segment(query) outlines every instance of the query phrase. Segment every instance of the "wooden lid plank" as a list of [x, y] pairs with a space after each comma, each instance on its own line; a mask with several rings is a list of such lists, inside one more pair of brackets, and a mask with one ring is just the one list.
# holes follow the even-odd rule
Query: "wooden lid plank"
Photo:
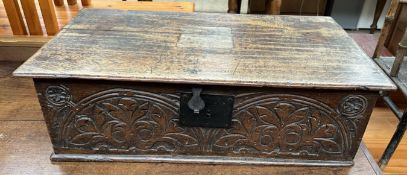
[[51, 41], [19, 68], [15, 71], [13, 75], [40, 78], [72, 78], [179, 83], [243, 86], [289, 87], [302, 88], [382, 90], [392, 90], [397, 88], [377, 65], [370, 59], [331, 17], [238, 15], [222, 14], [192, 13], [152, 12], [98, 9], [85, 9]]

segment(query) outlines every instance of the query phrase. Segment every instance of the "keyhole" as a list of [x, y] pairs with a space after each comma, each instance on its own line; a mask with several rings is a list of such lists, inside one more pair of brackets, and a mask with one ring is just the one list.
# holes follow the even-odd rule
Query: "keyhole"
[[192, 88], [192, 91], [193, 95], [189, 101], [188, 102], [188, 106], [195, 114], [199, 114], [201, 110], [205, 107], [205, 103], [200, 96], [201, 91], [202, 93], [202, 88]]

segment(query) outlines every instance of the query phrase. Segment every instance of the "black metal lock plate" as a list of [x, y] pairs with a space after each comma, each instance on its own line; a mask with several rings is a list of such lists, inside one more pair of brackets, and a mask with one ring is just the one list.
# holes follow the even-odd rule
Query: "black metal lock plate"
[[205, 107], [197, 113], [192, 110], [188, 105], [188, 103], [192, 97], [192, 93], [182, 93], [180, 101], [180, 122], [182, 126], [191, 127], [197, 127], [220, 128], [229, 128], [231, 125], [232, 114], [233, 110], [234, 98], [233, 96], [219, 95], [204, 94], [200, 94], [200, 96], [205, 103]]

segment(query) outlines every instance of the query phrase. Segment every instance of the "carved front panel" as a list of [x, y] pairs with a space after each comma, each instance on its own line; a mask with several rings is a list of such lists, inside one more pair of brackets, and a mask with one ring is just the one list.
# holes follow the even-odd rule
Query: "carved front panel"
[[[338, 93], [334, 93], [332, 99], [320, 95], [316, 98], [312, 98], [312, 93], [290, 93], [282, 90], [264, 92], [258, 91], [254, 92], [236, 91], [234, 109], [232, 119], [232, 125], [231, 129], [187, 127], [180, 127], [179, 122], [179, 92], [176, 88], [172, 91], [159, 92], [153, 88], [138, 89], [127, 86], [117, 87], [105, 87], [94, 90], [78, 89], [73, 84], [67, 85], [63, 83], [55, 84], [45, 84], [36, 86], [40, 95], [40, 99], [55, 149], [59, 153], [77, 152], [82, 153], [154, 155], [212, 155], [238, 157], [288, 158], [298, 159], [329, 160], [351, 160], [358, 146], [371, 111], [372, 102], [371, 95]], [[89, 91], [75, 96], [71, 91], [76, 94], [80, 91]]]

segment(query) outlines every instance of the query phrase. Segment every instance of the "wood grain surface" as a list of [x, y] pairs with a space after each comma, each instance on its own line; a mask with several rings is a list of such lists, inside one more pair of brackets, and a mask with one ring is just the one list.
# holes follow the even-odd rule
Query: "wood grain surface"
[[330, 17], [280, 16], [235, 15], [196, 13], [148, 12], [118, 10], [96, 9], [84, 9], [74, 21], [63, 29], [59, 35], [30, 59], [13, 74], [17, 76], [44, 78], [75, 78], [182, 83], [283, 87], [338, 89], [388, 90], [396, 89], [394, 85], [380, 69]]
[[41, 109], [38, 102], [37, 97], [32, 79], [28, 78], [17, 78], [11, 76], [12, 71], [22, 63], [20, 62], [0, 61], [0, 106], [2, 106], [0, 109], [0, 121], [3, 120], [43, 120]]

